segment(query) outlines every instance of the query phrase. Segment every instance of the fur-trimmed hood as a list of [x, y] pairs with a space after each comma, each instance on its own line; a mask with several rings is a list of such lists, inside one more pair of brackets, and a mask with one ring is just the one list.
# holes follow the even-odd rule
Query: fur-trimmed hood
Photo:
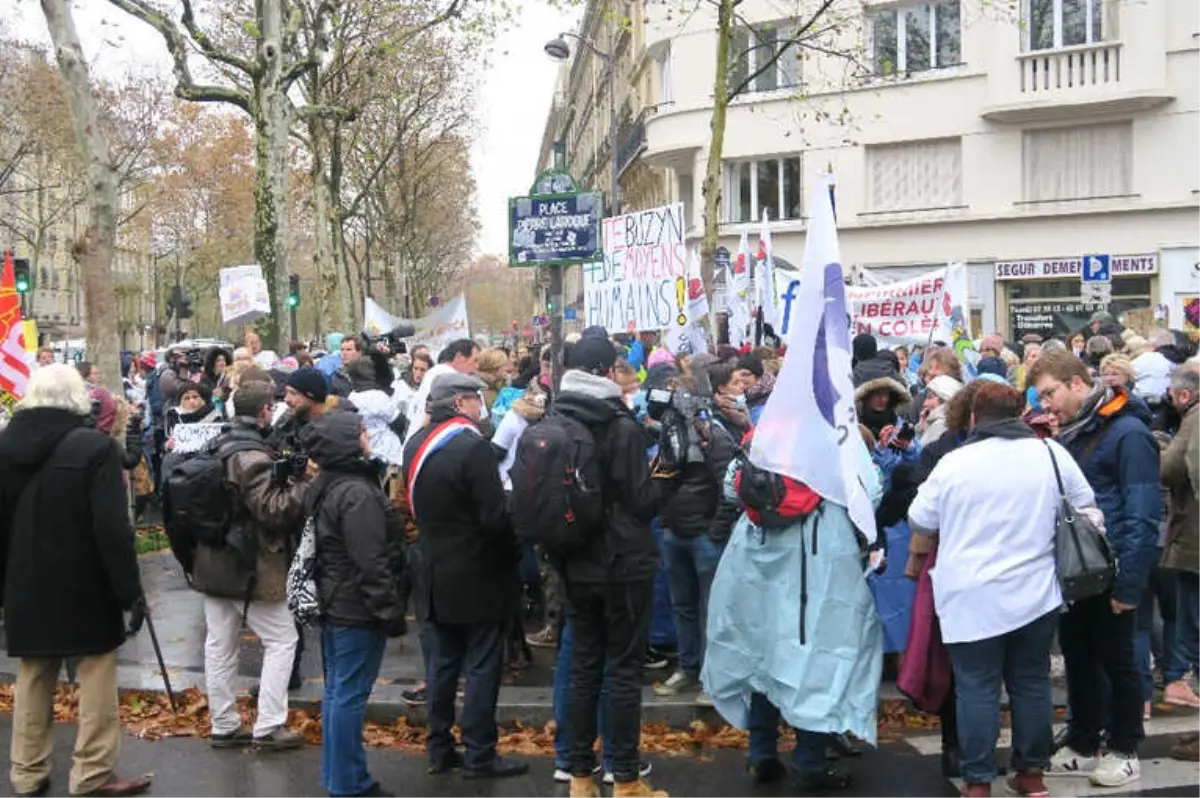
[[889, 390], [891, 394], [889, 406], [894, 408], [912, 401], [912, 396], [905, 386], [897, 379], [890, 376], [881, 376], [863, 382], [855, 388], [855, 401], [860, 405], [869, 394], [881, 389]]

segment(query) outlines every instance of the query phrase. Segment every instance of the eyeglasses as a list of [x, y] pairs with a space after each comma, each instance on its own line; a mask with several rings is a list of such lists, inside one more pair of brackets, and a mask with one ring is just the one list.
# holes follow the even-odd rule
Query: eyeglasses
[[1040, 404], [1046, 405], [1051, 398], [1061, 389], [1065, 388], [1065, 384], [1058, 383], [1053, 386], [1041, 392], [1039, 392], [1037, 396]]

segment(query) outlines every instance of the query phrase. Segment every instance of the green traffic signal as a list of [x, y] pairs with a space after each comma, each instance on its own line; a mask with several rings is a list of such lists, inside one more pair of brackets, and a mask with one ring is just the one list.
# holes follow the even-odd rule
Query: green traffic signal
[[31, 289], [27, 279], [17, 279], [15, 283], [16, 291], [20, 294], [26, 294]]
[[299, 299], [298, 295], [294, 294], [289, 294], [287, 298], [287, 303], [288, 307], [293, 309], [298, 307], [299, 303]]
[[14, 286], [18, 294], [24, 295], [30, 292], [32, 285], [29, 261], [26, 259], [16, 259], [13, 261], [14, 273]]

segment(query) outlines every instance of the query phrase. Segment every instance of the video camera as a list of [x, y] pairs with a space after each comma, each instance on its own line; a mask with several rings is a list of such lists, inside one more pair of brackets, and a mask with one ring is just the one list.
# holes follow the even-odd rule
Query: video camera
[[361, 334], [361, 342], [363, 351], [385, 351], [389, 356], [405, 351], [404, 339], [413, 337], [416, 333], [415, 325], [408, 322], [401, 322], [387, 332], [373, 337], [365, 332]]
[[309, 456], [302, 452], [295, 452], [291, 450], [284, 450], [280, 457], [271, 463], [271, 478], [278, 482], [285, 482], [290, 478], [298, 479], [304, 476], [307, 470]]

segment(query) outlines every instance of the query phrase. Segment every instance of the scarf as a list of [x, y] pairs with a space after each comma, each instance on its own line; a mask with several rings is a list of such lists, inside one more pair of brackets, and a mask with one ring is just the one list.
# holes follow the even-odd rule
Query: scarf
[[898, 419], [897, 415], [894, 409], [890, 408], [883, 411], [875, 411], [865, 406], [859, 415], [859, 421], [870, 430], [876, 439], [878, 439], [883, 428], [897, 423]]
[[1060, 428], [1057, 439], [1062, 445], [1066, 446], [1091, 422], [1101, 408], [1114, 397], [1113, 389], [1097, 382], [1073, 419], [1067, 424]]

